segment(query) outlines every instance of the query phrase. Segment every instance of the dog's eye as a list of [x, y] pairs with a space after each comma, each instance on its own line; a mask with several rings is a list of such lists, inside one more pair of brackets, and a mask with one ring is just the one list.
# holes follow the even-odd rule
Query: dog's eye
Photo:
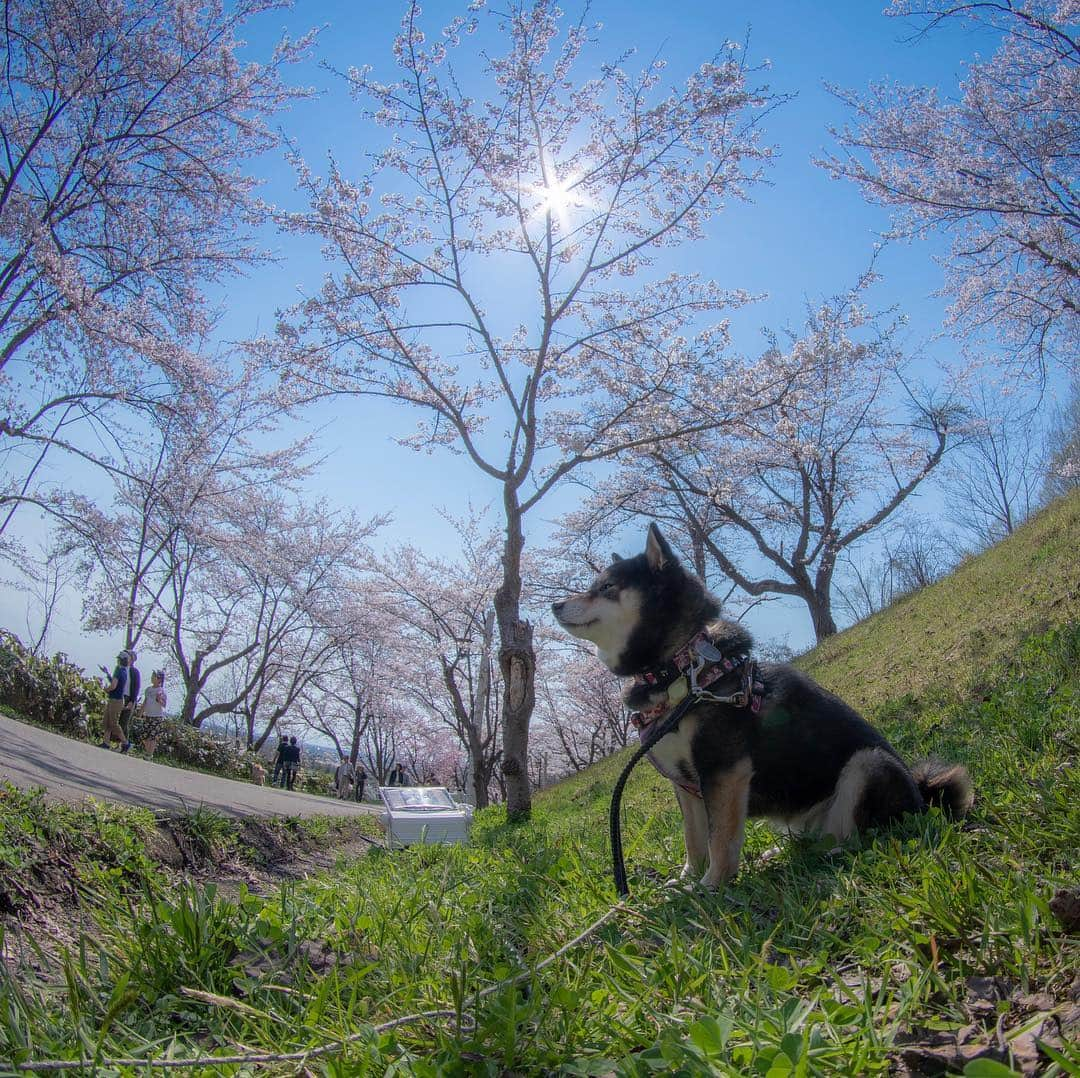
[[600, 592], [601, 594], [608, 595], [618, 592], [619, 586], [614, 582], [610, 581], [601, 586]]

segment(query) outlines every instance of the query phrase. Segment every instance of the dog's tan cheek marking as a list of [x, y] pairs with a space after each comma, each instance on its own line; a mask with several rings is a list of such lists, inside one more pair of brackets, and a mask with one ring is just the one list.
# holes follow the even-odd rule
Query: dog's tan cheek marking
[[709, 868], [702, 881], [703, 886], [714, 888], [737, 874], [744, 833], [752, 768], [751, 758], [746, 757], [727, 772], [715, 779], [709, 790], [705, 794], [709, 825]]
[[598, 655], [602, 662], [610, 668], [616, 665], [632, 633], [638, 624], [641, 602], [640, 595], [635, 591], [620, 592], [618, 603], [608, 603], [614, 609], [610, 618], [605, 611], [591, 638], [597, 647]]
[[585, 624], [593, 618], [592, 601], [587, 594], [580, 593], [571, 596], [564, 601], [561, 626], [574, 637], [586, 640], [595, 644], [596, 626]]

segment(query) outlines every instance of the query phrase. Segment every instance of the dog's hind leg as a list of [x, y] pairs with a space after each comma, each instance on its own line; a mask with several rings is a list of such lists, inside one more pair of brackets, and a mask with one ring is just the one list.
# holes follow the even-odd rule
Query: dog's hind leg
[[713, 777], [707, 786], [703, 783], [703, 797], [708, 820], [709, 867], [701, 881], [704, 887], [714, 889], [737, 874], [744, 835], [751, 778], [753, 771], [751, 759], [748, 755], [727, 771]]
[[702, 872], [706, 864], [709, 853], [708, 842], [708, 824], [705, 806], [701, 798], [673, 783], [673, 787], [681, 810], [686, 851], [686, 859], [680, 877], [684, 879]]
[[906, 813], [922, 811], [923, 801], [911, 776], [901, 762], [885, 750], [876, 747], [857, 751], [844, 767], [838, 779], [835, 792], [821, 828], [822, 833], [830, 835], [838, 842], [843, 842], [855, 832], [889, 823]]

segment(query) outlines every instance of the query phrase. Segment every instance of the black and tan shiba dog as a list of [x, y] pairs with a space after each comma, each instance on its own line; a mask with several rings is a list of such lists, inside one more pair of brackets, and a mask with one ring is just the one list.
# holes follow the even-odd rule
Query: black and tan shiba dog
[[956, 817], [966, 812], [972, 801], [971, 785], [962, 766], [925, 762], [909, 770], [886, 739], [851, 708], [790, 665], [754, 662], [751, 637], [742, 626], [719, 618], [719, 604], [697, 578], [684, 569], [655, 525], [650, 525], [644, 554], [613, 562], [587, 590], [552, 605], [557, 621], [574, 636], [593, 642], [603, 663], [616, 674], [633, 679], [623, 694], [644, 743], [688, 693], [697, 700], [674, 729], [651, 746], [650, 759], [673, 783], [683, 817], [687, 857], [683, 877], [705, 870], [701, 883], [711, 889], [737, 874], [746, 816], [766, 816], [785, 832], [829, 835], [841, 842], [857, 830], [877, 826], [937, 804]]

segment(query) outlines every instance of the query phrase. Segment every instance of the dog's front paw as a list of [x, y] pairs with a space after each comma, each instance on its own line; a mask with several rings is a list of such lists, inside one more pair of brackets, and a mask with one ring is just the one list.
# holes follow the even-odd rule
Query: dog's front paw
[[710, 891], [717, 891], [736, 876], [737, 872], [737, 867], [733, 870], [727, 870], [715, 871], [711, 869], [707, 871], [700, 881], [699, 886], [703, 889]]
[[670, 890], [686, 891], [687, 892], [692, 891], [696, 885], [696, 880], [692, 877], [688, 877], [681, 874], [667, 880], [664, 885], [665, 889]]
[[688, 861], [680, 869], [679, 875], [666, 881], [665, 887], [671, 889], [679, 889], [686, 890], [693, 889], [696, 883], [697, 872], [700, 871], [700, 865], [696, 867]]

